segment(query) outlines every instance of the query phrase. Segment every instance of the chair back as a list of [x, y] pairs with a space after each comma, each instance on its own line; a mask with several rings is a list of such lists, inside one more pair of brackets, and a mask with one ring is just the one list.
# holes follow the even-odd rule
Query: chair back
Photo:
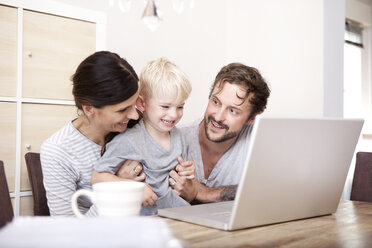
[[358, 152], [356, 156], [356, 163], [350, 199], [357, 201], [361, 201], [372, 202], [372, 153], [368, 152]]
[[43, 177], [40, 159], [40, 153], [29, 152], [25, 154], [25, 159], [28, 172], [28, 175], [32, 190], [34, 205], [34, 216], [50, 216], [49, 208], [47, 204], [46, 192], [43, 183]]
[[9, 193], [9, 190], [5, 173], [5, 169], [4, 166], [3, 161], [0, 160], [0, 210], [0, 228], [3, 227], [6, 223], [11, 221], [12, 220], [14, 216], [13, 209]]

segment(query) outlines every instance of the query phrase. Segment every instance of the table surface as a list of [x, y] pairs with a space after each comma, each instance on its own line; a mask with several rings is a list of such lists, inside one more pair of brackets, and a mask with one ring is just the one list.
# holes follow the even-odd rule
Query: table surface
[[175, 237], [179, 239], [185, 247], [372, 247], [372, 203], [351, 201], [341, 201], [336, 212], [331, 215], [300, 220], [265, 226], [234, 231], [224, 231], [170, 219], [164, 218], [167, 222]]

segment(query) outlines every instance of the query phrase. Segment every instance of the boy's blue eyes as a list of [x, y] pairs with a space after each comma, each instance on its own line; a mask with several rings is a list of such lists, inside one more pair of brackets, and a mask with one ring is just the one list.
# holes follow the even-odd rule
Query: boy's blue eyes
[[[160, 106], [165, 109], [167, 109], [171, 107], [169, 106], [162, 105], [164, 106]], [[177, 106], [177, 109], [182, 109], [185, 107], [181, 106]]]

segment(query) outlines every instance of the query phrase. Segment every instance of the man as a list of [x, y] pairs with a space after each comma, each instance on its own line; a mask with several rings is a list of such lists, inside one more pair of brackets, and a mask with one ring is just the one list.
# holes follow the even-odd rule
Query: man
[[[178, 165], [175, 170], [170, 172], [169, 184], [175, 192], [188, 201], [202, 203], [234, 200], [244, 165], [248, 146], [246, 140], [250, 138], [251, 129], [256, 115], [264, 112], [270, 92], [267, 84], [257, 69], [238, 63], [232, 63], [222, 68], [216, 77], [210, 92], [208, 105], [203, 120], [199, 123], [182, 129], [184, 136], [185, 160], [193, 160], [196, 166], [195, 179], [191, 180], [182, 178], [182, 166]], [[180, 159], [180, 165], [184, 161]]]

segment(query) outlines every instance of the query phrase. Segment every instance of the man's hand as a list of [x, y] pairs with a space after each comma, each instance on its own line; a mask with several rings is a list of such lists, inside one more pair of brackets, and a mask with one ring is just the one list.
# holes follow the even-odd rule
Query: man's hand
[[195, 200], [197, 193], [197, 188], [196, 184], [198, 184], [198, 182], [194, 179], [188, 179], [179, 175], [175, 170], [173, 170], [168, 174], [170, 175], [169, 180], [169, 184], [173, 191], [178, 195], [183, 198], [188, 202]]
[[153, 192], [152, 187], [147, 184], [145, 184], [144, 192], [143, 194], [142, 205], [145, 206], [150, 206], [154, 205], [157, 200], [158, 200], [158, 196]]
[[195, 201], [201, 203], [219, 202], [222, 201], [234, 200], [237, 188], [235, 185], [216, 188], [210, 188], [198, 182], [195, 178], [191, 176], [191, 171], [195, 172], [195, 164], [191, 161], [184, 161], [180, 156], [179, 163], [174, 170], [169, 173], [169, 184], [173, 191], [178, 195], [185, 199], [186, 201], [191, 202]]
[[141, 170], [143, 169], [141, 164], [137, 161], [130, 160], [126, 160], [121, 166], [117, 172], [116, 175], [119, 177], [126, 179], [130, 179], [141, 182], [142, 181], [144, 181], [146, 177], [146, 174]]
[[175, 168], [175, 170], [173, 170], [168, 174], [170, 175], [169, 180], [169, 184], [174, 192], [189, 202], [193, 201], [196, 198], [197, 190], [196, 188], [198, 183], [195, 179], [195, 164], [191, 161], [185, 161], [180, 157], [178, 158], [179, 164]]

